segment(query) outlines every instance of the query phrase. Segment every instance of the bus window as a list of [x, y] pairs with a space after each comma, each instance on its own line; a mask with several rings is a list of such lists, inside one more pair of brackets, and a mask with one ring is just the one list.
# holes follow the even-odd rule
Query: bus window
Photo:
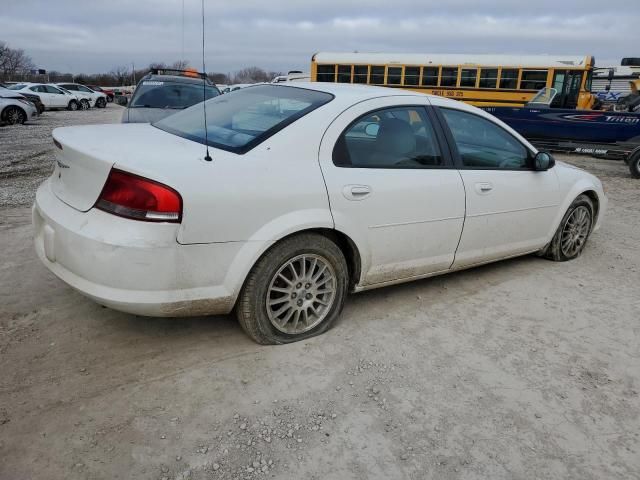
[[322, 82], [335, 82], [335, 65], [317, 65], [317, 81]]
[[500, 80], [500, 89], [517, 89], [518, 69], [502, 69], [502, 72]]
[[402, 67], [387, 67], [387, 85], [401, 85]]
[[424, 67], [422, 75], [422, 86], [438, 86], [438, 67]]
[[480, 76], [479, 87], [482, 88], [491, 88], [495, 89], [497, 85], [498, 69], [488, 69], [482, 68]]
[[460, 87], [476, 87], [477, 69], [469, 69], [463, 68], [461, 71]]
[[351, 65], [338, 65], [337, 80], [338, 83], [351, 83]]
[[353, 83], [357, 83], [366, 84], [368, 80], [368, 65], [354, 65]]
[[442, 70], [440, 86], [444, 86], [453, 87], [457, 86], [458, 67], [442, 67]]
[[371, 70], [370, 81], [371, 84], [384, 84], [384, 79], [385, 67], [383, 66], [370, 66]]
[[405, 67], [404, 85], [411, 86], [415, 86], [419, 85], [420, 71], [420, 67]]
[[548, 71], [544, 70], [523, 70], [520, 83], [520, 89], [539, 90], [546, 87], [547, 79], [548, 75]]

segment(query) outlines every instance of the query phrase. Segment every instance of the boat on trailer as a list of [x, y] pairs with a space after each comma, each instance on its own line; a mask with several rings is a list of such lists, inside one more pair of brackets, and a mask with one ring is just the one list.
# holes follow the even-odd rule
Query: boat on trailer
[[554, 151], [590, 155], [603, 158], [620, 159], [629, 165], [630, 172], [634, 178], [640, 178], [640, 113], [605, 110], [581, 110], [551, 107], [558, 91], [548, 87], [543, 89], [524, 107], [483, 107], [484, 110], [500, 119], [522, 135], [538, 148]]

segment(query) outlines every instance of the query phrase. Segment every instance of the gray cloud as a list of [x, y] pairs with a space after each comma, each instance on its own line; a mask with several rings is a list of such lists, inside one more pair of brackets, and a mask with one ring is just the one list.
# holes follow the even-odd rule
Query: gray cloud
[[[243, 0], [206, 0], [207, 69], [225, 72], [253, 64], [272, 70], [307, 69], [312, 54], [317, 51], [371, 51], [445, 53], [507, 53], [594, 54], [599, 65], [618, 62], [622, 56], [637, 56], [637, 46], [640, 42], [640, 2], [623, 0], [595, 1], [590, 0], [519, 2], [511, 0], [477, 1], [469, 0], [428, 1], [422, 0], [355, 0], [347, 2], [332, 0]], [[104, 2], [76, 0], [24, 0], [0, 7], [0, 39], [27, 51], [40, 67], [75, 72], [106, 72], [116, 65], [135, 63], [141, 66], [153, 61], [172, 62], [180, 58], [182, 47], [182, 0], [112, 0]], [[195, 65], [200, 65], [200, 0], [185, 0], [185, 58]]]

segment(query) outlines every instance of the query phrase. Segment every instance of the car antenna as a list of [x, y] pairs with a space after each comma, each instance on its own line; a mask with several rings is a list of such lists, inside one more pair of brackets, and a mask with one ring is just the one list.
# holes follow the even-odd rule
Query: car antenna
[[204, 122], [206, 153], [204, 160], [209, 162], [213, 160], [209, 153], [208, 132], [207, 126], [206, 105], [206, 80], [207, 78], [205, 62], [205, 23], [204, 4], [204, 0], [202, 0], [201, 4], [202, 20], [202, 58], [203, 80], [203, 104]]

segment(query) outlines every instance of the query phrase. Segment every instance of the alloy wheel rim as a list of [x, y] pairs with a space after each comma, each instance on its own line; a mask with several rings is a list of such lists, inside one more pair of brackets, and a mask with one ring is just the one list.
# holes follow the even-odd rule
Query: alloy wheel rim
[[591, 214], [588, 208], [584, 206], [579, 206], [571, 212], [564, 225], [561, 237], [561, 249], [563, 254], [568, 257], [574, 256], [581, 250], [585, 243], [591, 227]]
[[324, 257], [314, 254], [301, 254], [287, 261], [276, 271], [268, 287], [266, 298], [266, 307], [268, 318], [275, 329], [286, 334], [299, 334], [311, 330], [322, 322], [328, 315], [335, 300], [337, 284], [335, 271], [329, 262]]
[[19, 123], [20, 123], [21, 117], [21, 116], [20, 112], [16, 109], [12, 109], [7, 116], [8, 123], [12, 125]]

